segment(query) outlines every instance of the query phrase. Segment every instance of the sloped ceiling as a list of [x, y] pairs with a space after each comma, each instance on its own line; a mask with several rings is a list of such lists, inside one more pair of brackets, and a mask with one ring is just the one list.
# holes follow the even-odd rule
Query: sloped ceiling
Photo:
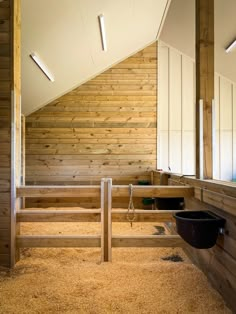
[[[67, 0], [22, 0], [22, 112], [27, 115], [74, 88], [96, 75], [156, 40], [159, 33], [171, 0], [147, 0], [143, 1], [137, 0]], [[55, 78], [55, 82], [50, 82], [41, 72], [28, 55], [33, 52], [37, 53], [46, 65]], [[104, 13], [108, 51], [104, 52], [101, 45], [101, 38], [97, 16]]]
[[[236, 0], [215, 0], [215, 71], [231, 80], [236, 82], [236, 48], [231, 52], [227, 54], [224, 49], [236, 38], [236, 20], [235, 16], [236, 8]], [[161, 40], [191, 57], [195, 59], [195, 0], [172, 0], [168, 12], [160, 37]]]

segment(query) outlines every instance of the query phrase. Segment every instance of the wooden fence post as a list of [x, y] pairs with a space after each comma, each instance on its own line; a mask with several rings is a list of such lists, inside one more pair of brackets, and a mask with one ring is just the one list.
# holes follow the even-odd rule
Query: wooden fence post
[[169, 175], [163, 172], [162, 172], [160, 176], [160, 185], [168, 185], [168, 183]]
[[112, 179], [110, 178], [103, 178], [101, 181], [101, 223], [102, 227], [101, 244], [102, 258], [102, 262], [108, 262], [112, 260], [112, 249], [111, 245], [112, 235], [112, 220], [111, 216], [112, 206]]
[[[21, 185], [25, 186], [25, 136], [26, 138], [25, 129], [25, 117], [22, 113], [21, 115]], [[24, 197], [22, 198], [21, 199], [21, 208], [25, 208], [25, 197]]]

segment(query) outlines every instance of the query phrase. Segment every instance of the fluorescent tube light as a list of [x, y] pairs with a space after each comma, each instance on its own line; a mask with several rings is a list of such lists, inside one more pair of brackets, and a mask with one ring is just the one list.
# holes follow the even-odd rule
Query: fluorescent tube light
[[236, 45], [236, 39], [225, 49], [226, 53], [229, 53]]
[[102, 14], [98, 16], [99, 20], [100, 29], [101, 33], [102, 45], [104, 51], [107, 51], [107, 47], [106, 36], [105, 28], [104, 15]]
[[50, 81], [54, 82], [54, 78], [45, 65], [42, 61], [35, 53], [31, 53], [30, 56], [32, 59], [40, 69]]

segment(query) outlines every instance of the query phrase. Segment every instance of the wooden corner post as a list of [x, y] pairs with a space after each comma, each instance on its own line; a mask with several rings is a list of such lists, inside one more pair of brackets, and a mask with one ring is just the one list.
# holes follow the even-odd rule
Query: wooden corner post
[[112, 249], [111, 245], [112, 235], [112, 219], [111, 215], [112, 207], [112, 179], [110, 178], [103, 178], [101, 181], [101, 215], [102, 233], [101, 240], [102, 258], [102, 262], [107, 262], [111, 261], [112, 257]]
[[17, 198], [16, 193], [16, 187], [20, 185], [21, 169], [21, 61], [21, 1], [19, 0], [9, 1], [11, 12], [11, 27], [10, 25], [11, 33], [11, 72], [12, 76], [11, 81], [11, 219], [10, 230], [11, 228], [10, 237], [10, 266], [14, 267], [15, 263], [19, 260], [20, 252], [16, 247], [16, 235], [20, 233], [20, 224], [16, 222], [16, 210], [20, 208], [20, 198]]
[[[196, 0], [196, 174], [197, 178], [200, 178], [202, 173], [203, 179], [211, 179], [213, 174], [212, 139], [212, 103], [214, 99], [214, 0]], [[201, 103], [203, 107], [201, 112]]]

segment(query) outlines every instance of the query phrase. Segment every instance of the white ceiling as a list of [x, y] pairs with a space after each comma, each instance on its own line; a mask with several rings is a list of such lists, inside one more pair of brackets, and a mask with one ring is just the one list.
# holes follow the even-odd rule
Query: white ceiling
[[[235, 16], [236, 10], [236, 0], [215, 0], [215, 71], [231, 80], [236, 82], [236, 48], [230, 53], [225, 53], [225, 47], [236, 38], [236, 20]], [[172, 0], [168, 12], [160, 37], [161, 40], [179, 50], [190, 57], [195, 58], [195, 0]]]
[[[169, 5], [171, 0], [98, 0], [22, 0], [22, 112], [27, 115], [79, 85], [156, 40]], [[41, 72], [28, 55], [33, 52], [39, 55], [55, 78], [55, 82], [50, 82]], [[102, 51], [101, 39], [98, 21], [99, 14], [104, 14], [107, 38], [108, 52]]]

